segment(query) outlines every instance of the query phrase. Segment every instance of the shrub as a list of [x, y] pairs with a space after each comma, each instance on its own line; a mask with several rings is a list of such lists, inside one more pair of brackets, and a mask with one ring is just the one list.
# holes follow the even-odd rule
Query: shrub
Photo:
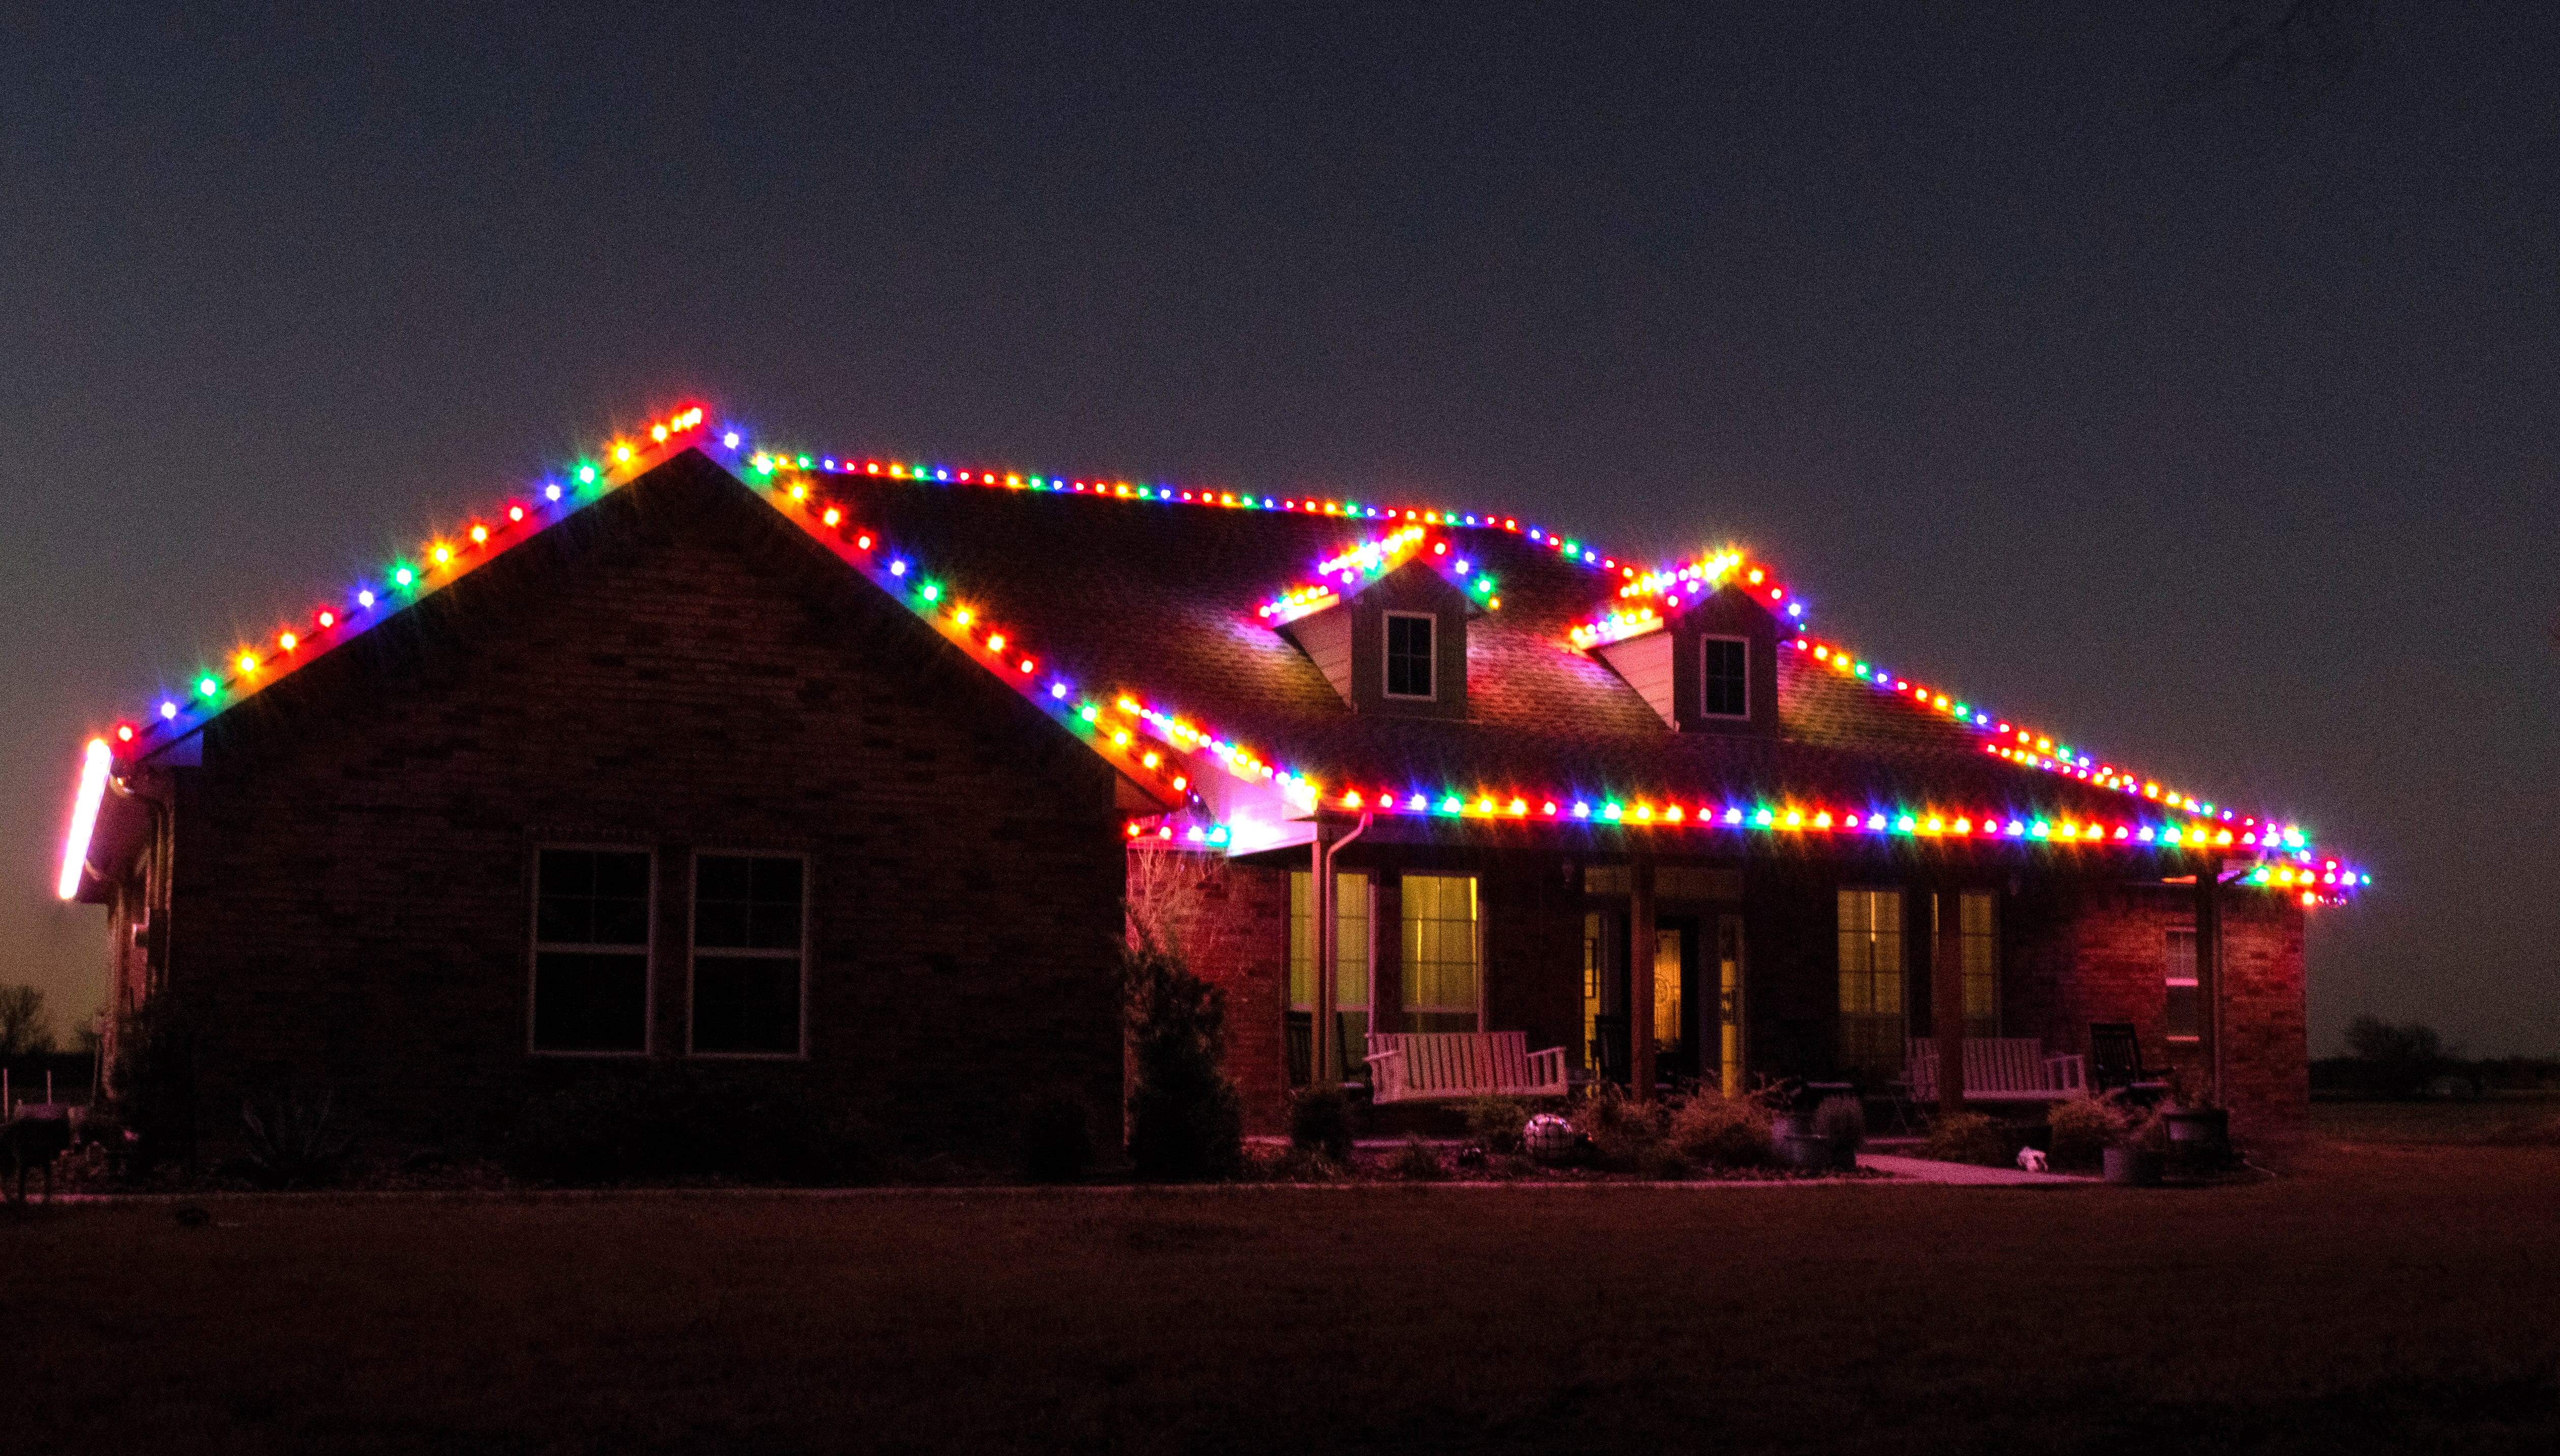
[[1664, 1141], [1664, 1120], [1657, 1106], [1636, 1102], [1615, 1085], [1603, 1082], [1589, 1096], [1578, 1125], [1599, 1164], [1614, 1171], [1637, 1171], [1646, 1167], [1653, 1151]]
[[1394, 1176], [1411, 1181], [1433, 1181], [1445, 1178], [1447, 1171], [1437, 1152], [1416, 1136], [1409, 1136], [1388, 1169]]
[[1864, 1144], [1866, 1133], [1866, 1122], [1862, 1102], [1853, 1096], [1836, 1095], [1824, 1099], [1816, 1110], [1813, 1127], [1816, 1135], [1839, 1147], [1854, 1150]]
[[503, 1162], [516, 1176], [555, 1183], [593, 1184], [645, 1179], [720, 1177], [756, 1182], [818, 1184], [857, 1181], [871, 1173], [871, 1160], [859, 1129], [843, 1114], [823, 1110], [789, 1089], [756, 1080], [714, 1078], [686, 1068], [635, 1076], [597, 1076], [528, 1102], [503, 1150]]
[[1180, 957], [1142, 931], [1123, 949], [1124, 1005], [1133, 1071], [1128, 1099], [1130, 1156], [1141, 1176], [1153, 1179], [1219, 1179], [1233, 1176], [1242, 1165], [1242, 1102], [1224, 1070], [1223, 992], [1191, 973]]
[[1727, 1098], [1715, 1091], [1703, 1089], [1677, 1104], [1670, 1117], [1669, 1145], [1689, 1160], [1717, 1168], [1765, 1167], [1776, 1160], [1769, 1113], [1755, 1101], [1747, 1098]]
[[114, 1112], [131, 1135], [127, 1150], [129, 1171], [138, 1176], [147, 1175], [162, 1164], [193, 1159], [196, 1137], [193, 1037], [165, 993], [122, 1015], [117, 1026], [115, 1067], [111, 1084], [118, 1089]]
[[1529, 1102], [1518, 1097], [1487, 1095], [1475, 1098], [1466, 1104], [1465, 1115], [1471, 1137], [1492, 1153], [1517, 1154], [1523, 1150], [1522, 1129], [1534, 1110]]
[[1021, 1159], [1024, 1173], [1035, 1182], [1067, 1183], [1080, 1179], [1094, 1158], [1091, 1104], [1073, 1087], [1059, 1086], [1035, 1094], [1026, 1104], [1021, 1133]]
[[1935, 1160], [2004, 1167], [2012, 1157], [2010, 1141], [2001, 1128], [1988, 1116], [1975, 1113], [1958, 1113], [1939, 1117], [1932, 1125], [1921, 1155]]
[[2057, 1168], [2083, 1168], [2097, 1165], [2104, 1149], [2114, 1143], [2124, 1130], [2125, 1115], [2115, 1100], [2082, 1094], [2054, 1105], [2048, 1114], [2050, 1162]]
[[287, 1187], [324, 1182], [341, 1168], [351, 1148], [351, 1140], [331, 1127], [333, 1096], [324, 1090], [316, 1093], [285, 1092], [244, 1100], [241, 1115], [249, 1138], [243, 1161], [252, 1180], [268, 1187]]
[[1339, 1164], [1349, 1159], [1353, 1140], [1349, 1097], [1337, 1086], [1311, 1086], [1296, 1093], [1291, 1099], [1289, 1129], [1292, 1148], [1305, 1152], [1319, 1153]]

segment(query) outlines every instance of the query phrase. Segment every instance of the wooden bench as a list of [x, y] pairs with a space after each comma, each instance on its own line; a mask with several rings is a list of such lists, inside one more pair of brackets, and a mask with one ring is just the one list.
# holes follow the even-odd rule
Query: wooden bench
[[[1963, 1043], [1964, 1099], [1984, 1101], [2055, 1101], [2088, 1092], [2085, 1058], [2077, 1054], [2046, 1055], [2038, 1039], [1968, 1039]], [[1906, 1073], [1914, 1101], [1925, 1104], [1938, 1101], [1939, 1051], [1934, 1039], [1912, 1039], [1907, 1043]]]
[[1561, 1095], [1567, 1088], [1564, 1049], [1529, 1052], [1522, 1032], [1490, 1033], [1442, 1033], [1368, 1034], [1366, 1062], [1372, 1070], [1373, 1102], [1463, 1098], [1481, 1095]]

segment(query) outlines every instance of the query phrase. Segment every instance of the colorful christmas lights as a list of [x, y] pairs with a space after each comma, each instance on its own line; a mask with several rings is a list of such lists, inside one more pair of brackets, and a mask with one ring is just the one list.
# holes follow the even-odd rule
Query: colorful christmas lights
[[[740, 463], [740, 474], [772, 505], [1168, 804], [1197, 816], [1205, 805], [1174, 754], [1206, 753], [1238, 781], [1273, 786], [1302, 813], [1320, 807], [1444, 818], [1809, 836], [1834, 835], [2256, 854], [2242, 881], [2325, 902], [2370, 883], [2369, 875], [2316, 857], [2297, 826], [2260, 825], [2090, 758], [2064, 744], [1879, 669], [1799, 630], [1805, 606], [1766, 568], [1730, 551], [1647, 573], [1579, 542], [1495, 515], [930, 465], [757, 452]], [[1571, 632], [1576, 649], [1643, 633], [1715, 588], [1745, 587], [1791, 625], [1788, 649], [1985, 731], [1988, 752], [2205, 818], [2142, 821], [1783, 799], [1747, 803], [1716, 795], [1635, 797], [1514, 790], [1323, 789], [1316, 780], [1129, 691], [1085, 695], [984, 619], [947, 581], [911, 573], [911, 563], [853, 522], [853, 505], [819, 498], [828, 474], [1304, 514], [1393, 526], [1316, 566], [1319, 579], [1265, 602], [1257, 614], [1274, 625], [1317, 609], [1422, 553], [1489, 607], [1500, 604], [1495, 581], [1446, 533], [1463, 527], [1522, 536], [1572, 562], [1620, 577], [1616, 608]], [[142, 723], [116, 725], [114, 737], [132, 757], [148, 753], [381, 619], [386, 596], [397, 610], [695, 444], [706, 410], [693, 405], [647, 426], [648, 445], [620, 439], [559, 479], [420, 548], [419, 561], [392, 563], [380, 586], [359, 585], [347, 605], [316, 608], [309, 629], [279, 629], [266, 649], [242, 645], [223, 673], [200, 673], [189, 698], [171, 694]], [[95, 815], [118, 751], [100, 737], [88, 743], [60, 887], [65, 898], [77, 893]], [[1227, 826], [1198, 822], [1182, 833], [1159, 823], [1155, 838], [1215, 847], [1230, 843]], [[732, 428], [717, 436], [725, 451], [740, 449], [742, 433]]]

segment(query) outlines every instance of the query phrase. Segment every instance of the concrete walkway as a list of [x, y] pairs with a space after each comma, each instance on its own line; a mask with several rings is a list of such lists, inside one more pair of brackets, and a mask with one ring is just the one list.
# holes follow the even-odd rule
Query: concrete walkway
[[2079, 1186], [2096, 1182], [2087, 1178], [1948, 1162], [1891, 1154], [1861, 1152], [1858, 1157], [1859, 1166], [1889, 1175], [1897, 1179], [1934, 1184], [1977, 1186]]

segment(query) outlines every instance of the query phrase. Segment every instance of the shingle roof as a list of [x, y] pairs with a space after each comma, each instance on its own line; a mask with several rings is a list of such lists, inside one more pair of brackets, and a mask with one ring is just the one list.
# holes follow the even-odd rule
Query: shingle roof
[[[1993, 736], [1991, 716], [1847, 658], [1781, 617], [1779, 732], [1774, 738], [1674, 731], [1607, 665], [1572, 645], [1572, 632], [1647, 590], [1637, 569], [1514, 520], [1006, 474], [746, 453], [737, 433], [718, 437], [696, 406], [534, 487], [277, 634], [109, 731], [116, 760], [147, 757], [177, 745], [243, 697], [681, 452], [696, 447], [1168, 802], [1182, 801], [1188, 761], [1215, 756], [1237, 776], [1349, 806], [1389, 793], [1439, 812], [1721, 820], [1881, 827], [1931, 834], [1944, 813], [1954, 833], [2041, 836], [2151, 840], [2259, 846], [2258, 821], [2197, 806], [2027, 732]], [[1500, 607], [1471, 620], [1466, 722], [1359, 715], [1255, 607], [1308, 580], [1315, 564], [1386, 529], [1393, 518], [1422, 521], [1500, 578]], [[2291, 887], [2311, 852], [2289, 825], [2264, 839]], [[2325, 897], [2362, 879], [2330, 861], [2319, 885]], [[1771, 603], [1789, 595], [1755, 569], [1748, 577]], [[66, 845], [68, 879], [82, 847]]]

